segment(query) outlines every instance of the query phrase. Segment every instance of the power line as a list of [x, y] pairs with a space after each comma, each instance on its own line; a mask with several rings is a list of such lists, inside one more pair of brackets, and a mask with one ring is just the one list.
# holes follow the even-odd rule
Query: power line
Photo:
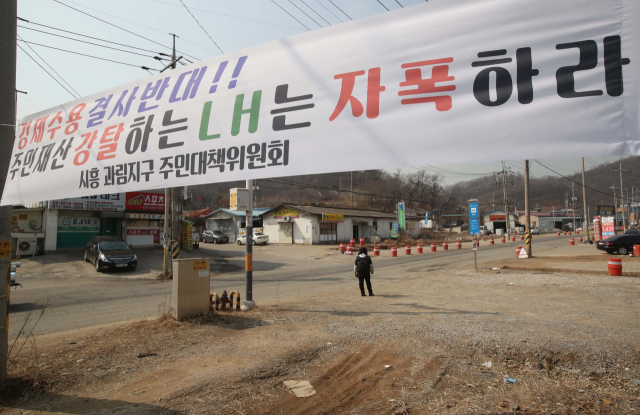
[[199, 22], [191, 12], [189, 9], [182, 0], [180, 0], [181, 3], [184, 7], [207, 35], [214, 44], [220, 51], [223, 55], [224, 53], [217, 43], [213, 40], [213, 39], [209, 34]]
[[324, 26], [322, 26], [312, 18], [305, 12], [291, 1], [292, 0], [287, 0], [287, 1], [299, 10], [306, 16], [315, 23], [322, 28]]
[[[288, 28], [296, 30], [302, 30], [299, 28], [284, 25], [267, 22], [259, 20], [252, 19], [231, 15], [215, 12], [198, 8], [190, 7], [191, 10], [194, 10], [212, 14], [238, 19], [255, 22], [276, 26]], [[158, 3], [176, 7], [180, 7], [179, 5], [168, 3], [162, 1], [156, 0], [148, 0]]]
[[343, 21], [329, 9], [320, 2], [320, 0], [316, 0], [317, 4], [318, 3], [324, 8], [331, 14], [335, 17], [341, 22]]
[[304, 4], [310, 9], [323, 20], [329, 25], [332, 25], [327, 20], [314, 9], [307, 4], [304, 0], [299, 0]]
[[[30, 45], [26, 44], [29, 49], [33, 51], [45, 64], [46, 65], [74, 92], [77, 96], [76, 98], [80, 98], [81, 95], [52, 67], [48, 63], [45, 59], [36, 52]], [[23, 40], [19, 35], [17, 35], [18, 39]]]
[[36, 45], [53, 49], [70, 53], [92, 58], [111, 62], [134, 67], [141, 68], [146, 70], [150, 69], [153, 70], [157, 70], [152, 68], [148, 68], [144, 66], [140, 66], [122, 62], [108, 59], [94, 56], [80, 53], [50, 46], [28, 41], [20, 40], [25, 43], [30, 44]]
[[57, 79], [50, 73], [38, 62], [30, 55], [18, 44], [16, 45], [28, 56], [39, 66], [53, 79], [63, 88], [75, 99], [79, 99]]
[[401, 8], [405, 8], [404, 7], [398, 0], [395, 0], [397, 4], [398, 3], [401, 7]]
[[[60, 4], [100, 21], [129, 33], [146, 40], [164, 47], [170, 49], [169, 47], [162, 44], [153, 40], [128, 30], [124, 28], [102, 19], [68, 5], [58, 0], [52, 0]], [[201, 60], [193, 56], [180, 51], [176, 51], [187, 56], [189, 56], [195, 59]]]
[[[45, 25], [22, 19], [28, 23], [36, 25], [45, 27], [51, 29], [61, 31], [67, 33], [73, 34], [79, 36], [86, 37], [92, 39], [114, 44], [131, 48], [148, 52], [162, 54], [162, 53], [151, 50], [145, 49], [124, 44], [107, 40], [86, 35], [57, 28]], [[22, 27], [30, 30], [36, 30], [27, 27]], [[46, 31], [42, 33], [47, 33]], [[21, 27], [23, 26], [18, 26]]]
[[48, 32], [43, 31], [22, 26], [17, 27], [21, 28], [51, 35], [79, 42], [85, 43], [96, 46], [110, 49], [128, 53], [146, 57], [152, 58], [154, 57], [135, 52], [129, 51], [108, 46], [98, 44], [81, 40], [80, 39], [76, 39], [69, 37]]
[[272, 2], [273, 3], [281, 9], [291, 17], [303, 26], [308, 30], [312, 30], [309, 28], [296, 18], [290, 13], [285, 9], [273, 0], [271, 0]]
[[348, 15], [339, 7], [331, 0], [327, 0], [339, 10], [346, 16], [351, 20], [354, 20]]
[[379, 4], [383, 6], [388, 12], [390, 10], [379, 0], [377, 0]]

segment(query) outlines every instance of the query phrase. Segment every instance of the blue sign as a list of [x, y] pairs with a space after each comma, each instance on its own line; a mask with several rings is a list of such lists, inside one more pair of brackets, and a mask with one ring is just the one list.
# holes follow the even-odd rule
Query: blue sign
[[425, 226], [428, 221], [428, 218], [429, 212], [427, 211], [425, 215]]
[[397, 223], [392, 223], [391, 237], [397, 239], [399, 235], [399, 224]]
[[471, 218], [469, 219], [470, 229], [470, 234], [473, 235], [479, 235], [479, 227], [480, 219], [478, 218]]
[[477, 202], [473, 202], [469, 203], [469, 218], [479, 218], [479, 203]]

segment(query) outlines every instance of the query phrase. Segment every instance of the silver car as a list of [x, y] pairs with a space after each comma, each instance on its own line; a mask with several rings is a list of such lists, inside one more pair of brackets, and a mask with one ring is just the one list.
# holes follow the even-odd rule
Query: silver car
[[[257, 232], [253, 233], [253, 240], [252, 245], [261, 244], [266, 245], [269, 241], [269, 237], [263, 233], [261, 232]], [[241, 235], [237, 240], [237, 244], [240, 245], [245, 245], [246, 243], [246, 235]]]

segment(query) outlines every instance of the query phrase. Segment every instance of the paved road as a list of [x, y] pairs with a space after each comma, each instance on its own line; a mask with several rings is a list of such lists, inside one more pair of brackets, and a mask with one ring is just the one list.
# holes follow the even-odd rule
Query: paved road
[[[166, 307], [170, 306], [171, 282], [163, 282], [150, 278], [127, 278], [122, 274], [96, 274], [89, 264], [79, 263], [70, 264], [62, 258], [56, 265], [49, 264], [46, 273], [40, 276], [37, 264], [24, 264], [26, 270], [22, 281], [24, 288], [11, 291], [10, 320], [10, 336], [14, 336], [31, 309], [38, 310], [47, 297], [50, 302], [35, 332], [41, 334], [156, 316]], [[258, 247], [254, 251], [254, 298], [259, 305], [273, 304], [283, 299], [289, 299], [298, 294], [321, 294], [342, 288], [351, 290], [358, 296], [357, 282], [353, 276], [352, 257], [347, 258], [337, 255], [323, 255], [332, 252], [322, 248], [308, 247], [314, 255], [290, 258], [281, 254], [286, 247], [278, 247], [279, 256], [263, 251]], [[433, 269], [471, 269], [473, 265], [473, 251], [469, 249], [451, 251], [407, 256], [399, 252], [398, 258], [375, 258], [374, 293], [376, 280], [401, 280], [413, 273]], [[220, 293], [224, 290], [239, 290], [244, 294], [243, 247], [232, 245], [205, 245], [197, 255], [212, 257], [212, 271], [211, 290]], [[491, 247], [485, 242], [478, 253], [478, 263], [482, 264], [515, 255], [514, 248], [522, 243], [497, 244]], [[568, 244], [568, 237], [542, 237], [535, 241], [534, 250], [539, 255], [547, 255], [556, 248]], [[71, 267], [83, 269], [80, 273], [64, 272]]]

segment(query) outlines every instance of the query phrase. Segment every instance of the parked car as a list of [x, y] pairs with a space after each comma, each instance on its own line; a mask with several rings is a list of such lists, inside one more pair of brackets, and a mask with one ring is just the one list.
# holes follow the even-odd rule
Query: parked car
[[118, 269], [122, 268], [131, 269], [135, 269], [137, 265], [137, 257], [135, 253], [127, 243], [117, 237], [105, 236], [98, 236], [90, 239], [87, 243], [84, 250], [84, 260], [94, 264], [97, 272], [107, 269]]
[[633, 245], [637, 244], [640, 245], [640, 234], [624, 234], [622, 235], [618, 235], [607, 238], [601, 241], [598, 241], [596, 245], [597, 249], [606, 251], [608, 253], [612, 253], [616, 252], [622, 255], [626, 255], [630, 252], [633, 252]]
[[[254, 232], [253, 235], [253, 245], [260, 244], [266, 245], [269, 241], [269, 237], [263, 233], [261, 232]], [[245, 245], [246, 243], [246, 235], [243, 235], [238, 238], [237, 243], [239, 245]]]
[[627, 235], [631, 234], [632, 235], [640, 235], [640, 230], [634, 229], [629, 229], [623, 234]]
[[216, 244], [221, 243], [225, 243], [229, 242], [229, 237], [225, 234], [218, 230], [207, 230], [203, 232], [202, 238], [204, 243], [212, 243]]
[[540, 230], [536, 226], [532, 226], [531, 225], [530, 230], [531, 235], [538, 235], [540, 234]]

